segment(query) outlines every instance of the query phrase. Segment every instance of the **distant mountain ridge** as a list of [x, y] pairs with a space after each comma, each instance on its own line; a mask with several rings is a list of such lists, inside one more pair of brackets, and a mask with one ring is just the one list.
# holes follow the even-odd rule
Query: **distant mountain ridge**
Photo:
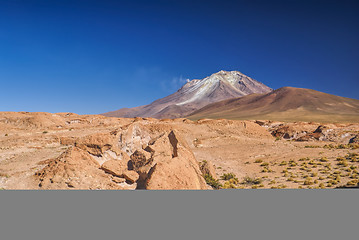
[[238, 71], [223, 71], [223, 70], [202, 79], [195, 79], [188, 82], [176, 92], [166, 97], [157, 100], [148, 105], [141, 106], [133, 108], [125, 108], [115, 111], [101, 114], [105, 116], [116, 117], [143, 117], [166, 118], [174, 118], [183, 117], [209, 104], [223, 100], [240, 97], [255, 93], [267, 93], [273, 90], [262, 83], [251, 78]]
[[284, 121], [299, 121], [338, 122], [359, 122], [359, 100], [337, 96], [309, 89], [289, 87], [283, 87], [274, 91], [264, 94], [254, 94], [238, 98], [230, 99], [210, 104], [186, 116], [190, 119], [210, 118], [243, 119], [258, 119]]

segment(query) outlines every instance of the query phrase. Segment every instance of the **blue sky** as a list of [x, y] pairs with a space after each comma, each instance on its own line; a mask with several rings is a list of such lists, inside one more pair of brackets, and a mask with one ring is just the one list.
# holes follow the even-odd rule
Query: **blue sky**
[[240, 1], [93, 1], [33, 1], [1, 0], [0, 8], [0, 111], [22, 111], [73, 112], [81, 114], [96, 114], [127, 107], [143, 105], [170, 94], [177, 90], [187, 79], [202, 78], [220, 70], [237, 70], [275, 89], [284, 86], [309, 88], [337, 95], [359, 99], [359, 1], [322, 1], [314, 0], [260, 1], [256, 0]]

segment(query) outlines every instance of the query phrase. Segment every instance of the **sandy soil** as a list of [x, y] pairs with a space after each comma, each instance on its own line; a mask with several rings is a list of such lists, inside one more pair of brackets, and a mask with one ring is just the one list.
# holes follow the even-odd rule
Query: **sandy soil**
[[[43, 161], [49, 159], [56, 158], [69, 147], [60, 143], [61, 137], [74, 138], [81, 137], [96, 133], [113, 131], [133, 122], [139, 122], [158, 132], [175, 129], [183, 135], [198, 162], [208, 161], [214, 164], [216, 173], [219, 178], [225, 174], [233, 173], [238, 180], [234, 179], [230, 181], [219, 179], [219, 183], [225, 187], [248, 188], [333, 188], [348, 184], [356, 185], [359, 178], [359, 157], [354, 155], [359, 153], [359, 149], [352, 145], [338, 145], [348, 143], [359, 131], [359, 124], [328, 125], [328, 133], [333, 134], [328, 137], [323, 136], [324, 140], [309, 139], [308, 141], [298, 141], [294, 138], [290, 139], [285, 139], [281, 137], [274, 137], [271, 133], [285, 124], [292, 124], [288, 131], [313, 131], [321, 124], [317, 123], [272, 123], [261, 126], [253, 121], [215, 120], [201, 120], [194, 122], [186, 119], [160, 120], [145, 118], [126, 119], [110, 118], [94, 115], [90, 115], [35, 113], [0, 113], [0, 189], [39, 189], [39, 184], [34, 175], [45, 166]], [[331, 143], [332, 147], [323, 147]]]

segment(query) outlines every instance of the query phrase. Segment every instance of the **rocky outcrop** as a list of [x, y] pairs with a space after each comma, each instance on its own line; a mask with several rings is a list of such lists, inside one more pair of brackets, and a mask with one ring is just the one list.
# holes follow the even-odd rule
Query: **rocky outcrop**
[[[184, 140], [179, 136], [177, 132], [173, 131], [168, 134], [166, 134], [148, 147], [154, 150], [153, 155], [154, 157], [153, 162], [153, 166], [151, 169], [145, 184], [146, 189], [207, 189], [206, 183], [201, 175], [198, 163]], [[156, 146], [155, 148], [151, 148], [151, 146]], [[160, 144], [163, 148], [159, 148]], [[155, 149], [162, 149], [159, 151]]]
[[42, 170], [36, 173], [39, 183], [39, 187], [45, 189], [66, 189], [70, 188], [81, 189], [208, 189], [204, 180], [198, 163], [185, 140], [180, 137], [178, 132], [174, 130], [170, 131], [155, 131], [149, 129], [144, 125], [135, 123], [126, 126], [121, 129], [107, 133], [98, 133], [86, 136], [78, 139], [62, 140], [62, 143], [70, 147], [69, 149], [57, 158], [48, 160], [42, 164], [48, 164]]
[[100, 166], [98, 162], [92, 158], [90, 154], [76, 147], [71, 147], [57, 158], [48, 160], [41, 164], [47, 164], [44, 168], [35, 174], [35, 175], [39, 182], [39, 187], [42, 189], [122, 189], [113, 182], [104, 171], [100, 170]]
[[287, 140], [304, 141], [327, 141], [341, 143], [346, 144], [355, 141], [356, 131], [357, 133], [357, 127], [354, 125], [330, 124], [331, 123], [322, 124], [310, 122], [311, 123], [302, 122], [292, 123], [268, 122], [264, 125], [273, 136], [277, 138], [282, 138]]

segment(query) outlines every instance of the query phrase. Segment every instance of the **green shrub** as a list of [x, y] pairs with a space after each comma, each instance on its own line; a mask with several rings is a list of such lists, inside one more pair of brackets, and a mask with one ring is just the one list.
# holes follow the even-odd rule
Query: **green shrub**
[[325, 157], [323, 157], [319, 159], [321, 160], [319, 161], [324, 162], [328, 162], [328, 159]]
[[336, 185], [338, 182], [332, 179], [327, 182], [327, 183], [332, 185]]
[[234, 173], [226, 173], [222, 175], [221, 178], [223, 180], [229, 180], [237, 177], [236, 176]]
[[289, 166], [292, 167], [298, 166], [297, 165], [297, 164], [294, 160], [290, 160], [289, 162]]
[[345, 160], [340, 160], [337, 164], [337, 165], [347, 167], [348, 166], [348, 162]]
[[238, 178], [231, 178], [229, 181], [229, 183], [237, 185], [238, 183], [239, 185], [239, 181]]
[[304, 185], [312, 185], [315, 183], [313, 182], [311, 177], [307, 177], [305, 181], [304, 180]]
[[262, 163], [264, 161], [262, 159], [258, 159], [253, 162], [255, 163]]
[[279, 166], [283, 166], [287, 164], [287, 162], [286, 161], [282, 161], [279, 165]]
[[252, 178], [248, 176], [247, 176], [245, 177], [244, 177], [242, 182], [240, 183], [248, 185], [255, 185], [263, 183], [261, 182], [263, 181], [259, 178]]
[[275, 180], [271, 180], [269, 183], [269, 185], [275, 184], [277, 182]]
[[214, 189], [218, 189], [222, 187], [222, 186], [219, 182], [219, 180], [215, 179], [209, 174], [205, 174], [204, 177], [205, 180], [207, 184], [214, 188]]
[[226, 181], [223, 186], [223, 189], [235, 189], [238, 188], [234, 185], [236, 184], [231, 183], [230, 181]]
[[358, 184], [359, 180], [352, 180], [346, 183], [348, 184], [345, 185], [352, 186], [354, 185], [354, 186]]
[[273, 172], [273, 170], [268, 168], [269, 167], [264, 167], [261, 172]]

